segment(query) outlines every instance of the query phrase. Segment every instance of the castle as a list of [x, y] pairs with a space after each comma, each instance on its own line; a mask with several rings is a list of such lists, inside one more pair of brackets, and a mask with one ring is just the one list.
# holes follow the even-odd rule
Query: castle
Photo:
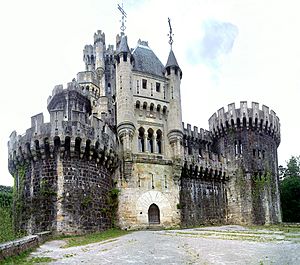
[[166, 65], [162, 64], [147, 42], [139, 40], [134, 50], [128, 47], [127, 37], [123, 32], [116, 37], [116, 46], [106, 45], [104, 32], [98, 30], [94, 35], [94, 44], [85, 46], [83, 52], [85, 68], [65, 88], [61, 85], [56, 85], [47, 101], [47, 108], [50, 114], [50, 122], [46, 124], [42, 113], [31, 117], [31, 127], [22, 135], [12, 132], [8, 145], [8, 168], [14, 179], [14, 207], [16, 227], [31, 233], [47, 230], [68, 234], [104, 230], [115, 224], [124, 229], [136, 229], [154, 226], [167, 227], [190, 226], [215, 223], [230, 224], [264, 224], [281, 222], [278, 179], [277, 148], [280, 142], [280, 124], [275, 112], [254, 102], [249, 106], [244, 100], [239, 106], [228, 104], [228, 110], [221, 108], [209, 118], [209, 130], [201, 129], [182, 122], [180, 87], [182, 72], [171, 46]]

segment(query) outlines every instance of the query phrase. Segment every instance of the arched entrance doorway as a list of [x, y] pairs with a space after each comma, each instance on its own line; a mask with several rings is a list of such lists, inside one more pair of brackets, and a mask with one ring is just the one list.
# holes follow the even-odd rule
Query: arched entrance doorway
[[148, 211], [148, 216], [149, 224], [160, 224], [160, 214], [159, 207], [155, 204], [151, 204]]

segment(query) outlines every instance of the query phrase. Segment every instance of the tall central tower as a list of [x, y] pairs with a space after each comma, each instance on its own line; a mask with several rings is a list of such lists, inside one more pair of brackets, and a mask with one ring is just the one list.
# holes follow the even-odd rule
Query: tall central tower
[[129, 49], [126, 35], [121, 32], [121, 37], [117, 36], [116, 79], [117, 96], [116, 100], [117, 108], [117, 127], [118, 137], [121, 143], [122, 163], [120, 170], [121, 179], [119, 187], [121, 191], [119, 202], [119, 225], [123, 228], [139, 228], [151, 226], [157, 226], [168, 227], [180, 224], [179, 199], [179, 188], [178, 181], [180, 177], [183, 156], [182, 149], [182, 121], [180, 91], [180, 82], [182, 73], [172, 48], [169, 55], [166, 66], [163, 65], [149, 46], [148, 42], [139, 40], [135, 49]]

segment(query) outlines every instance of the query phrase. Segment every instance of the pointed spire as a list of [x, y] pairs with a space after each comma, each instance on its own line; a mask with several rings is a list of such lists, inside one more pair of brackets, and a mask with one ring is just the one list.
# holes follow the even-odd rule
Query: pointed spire
[[172, 49], [173, 39], [173, 30], [171, 25], [171, 21], [169, 17], [168, 19], [169, 29], [169, 35], [168, 33], [169, 38], [170, 50], [166, 66], [165, 67], [165, 68], [174, 67], [180, 69], [180, 68], [177, 61], [174, 53]]
[[122, 34], [121, 33], [121, 38], [117, 53], [118, 54], [123, 52], [123, 53], [127, 52], [125, 53], [130, 53], [130, 49], [129, 49], [127, 40], [127, 36], [126, 36]]
[[174, 53], [172, 49], [171, 48], [168, 58], [167, 63], [165, 67], [165, 68], [174, 66], [180, 68], [178, 64]]

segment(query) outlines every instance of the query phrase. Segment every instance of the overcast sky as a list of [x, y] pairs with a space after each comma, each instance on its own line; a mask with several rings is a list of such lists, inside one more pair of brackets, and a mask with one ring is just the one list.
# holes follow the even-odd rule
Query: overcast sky
[[[208, 118], [220, 108], [234, 102], [238, 107], [241, 100], [247, 100], [250, 107], [252, 101], [267, 105], [277, 113], [281, 122], [282, 141], [278, 151], [280, 164], [284, 164], [291, 156], [300, 154], [300, 142], [298, 138], [300, 134], [299, 114], [300, 84], [300, 24], [299, 13], [300, 3], [296, 0], [230, 0], [140, 1], [124, 1], [124, 8], [127, 13], [126, 31], [130, 47], [134, 48], [139, 38], [148, 41], [149, 45], [165, 65], [169, 51], [168, 38], [168, 26], [167, 17], [171, 18], [174, 36], [173, 49], [183, 73], [181, 89], [182, 99], [183, 121], [208, 130]], [[0, 27], [1, 31], [0, 54], [1, 92], [0, 103], [1, 126], [0, 135], [0, 185], [13, 185], [13, 179], [7, 171], [7, 143], [10, 133], [15, 130], [22, 135], [30, 125], [30, 117], [44, 111], [45, 121], [50, 120], [46, 109], [47, 99], [55, 85], [70, 82], [78, 72], [84, 70], [82, 50], [85, 44], [93, 44], [93, 33], [100, 28], [106, 35], [106, 44], [115, 44], [115, 36], [120, 30], [120, 15], [116, 5], [122, 1], [78, 0], [25, 0], [12, 0], [0, 2]]]

